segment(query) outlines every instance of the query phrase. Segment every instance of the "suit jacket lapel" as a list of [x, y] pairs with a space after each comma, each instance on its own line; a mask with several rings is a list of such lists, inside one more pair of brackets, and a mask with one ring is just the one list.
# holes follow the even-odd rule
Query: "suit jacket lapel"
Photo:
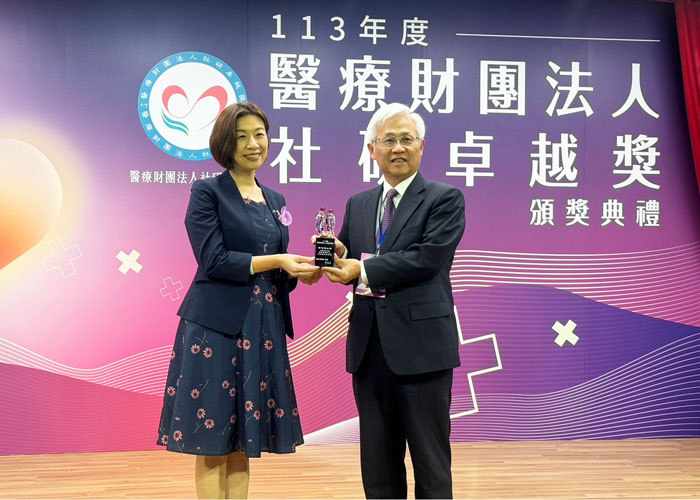
[[389, 251], [399, 235], [401, 231], [417, 208], [422, 202], [424, 198], [425, 185], [423, 177], [418, 173], [405, 192], [393, 217], [390, 224], [385, 238], [379, 252], [384, 252]]
[[361, 220], [366, 221], [363, 225], [364, 229], [363, 240], [365, 248], [372, 249], [367, 252], [374, 254], [376, 247], [376, 230], [377, 212], [383, 189], [382, 185], [366, 192], [366, 195], [362, 201], [362, 209]]
[[235, 182], [228, 171], [217, 176], [220, 180], [223, 192], [236, 206], [237, 213], [239, 213], [242, 220], [242, 225], [239, 229], [241, 233], [240, 237], [247, 241], [250, 252], [254, 253], [255, 249], [255, 242], [256, 236], [253, 230], [253, 222], [248, 209], [246, 208], [246, 204]]
[[267, 187], [258, 183], [262, 190], [264, 198], [270, 209], [281, 234], [281, 242], [283, 251], [286, 251], [289, 241], [289, 232], [288, 227], [282, 224], [279, 219], [282, 206], [282, 198], [269, 190]]

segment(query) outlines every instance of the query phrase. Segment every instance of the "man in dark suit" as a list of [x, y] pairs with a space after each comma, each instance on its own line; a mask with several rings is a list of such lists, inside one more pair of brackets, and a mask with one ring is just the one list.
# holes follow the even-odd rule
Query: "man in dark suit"
[[407, 485], [404, 459], [407, 442], [414, 469], [416, 498], [452, 498], [450, 434], [450, 409], [453, 368], [459, 366], [458, 339], [449, 274], [455, 250], [464, 232], [465, 220], [464, 197], [459, 189], [424, 179], [418, 171], [424, 147], [425, 126], [422, 119], [402, 104], [393, 103], [378, 110], [370, 120], [366, 137], [371, 158], [376, 160], [384, 176], [383, 185], [351, 197], [347, 203], [343, 224], [336, 243], [336, 268], [322, 268], [332, 282], [352, 283], [355, 292], [347, 342], [347, 369], [353, 376], [353, 387], [360, 420], [361, 462], [363, 485], [367, 498], [407, 498]]

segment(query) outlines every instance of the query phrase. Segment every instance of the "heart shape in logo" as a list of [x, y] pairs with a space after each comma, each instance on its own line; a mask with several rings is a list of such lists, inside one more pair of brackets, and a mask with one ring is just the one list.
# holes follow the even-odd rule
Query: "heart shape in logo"
[[[162, 96], [162, 103], [164, 111], [163, 118], [165, 125], [172, 129], [179, 130], [189, 136], [189, 127], [185, 122], [189, 116], [196, 114], [195, 109], [200, 102], [207, 98], [212, 97], [218, 102], [218, 108], [210, 119], [204, 118], [205, 124], [197, 130], [201, 130], [207, 127], [214, 122], [226, 105], [228, 101], [228, 96], [227, 92], [222, 86], [216, 85], [209, 88], [202, 93], [191, 105], [187, 94], [183, 88], [177, 85], [170, 85], [164, 89]], [[177, 114], [170, 109], [171, 98], [178, 95], [184, 98], [187, 110], [183, 113]], [[201, 117], [197, 116], [194, 121], [201, 121]], [[166, 111], [170, 116], [165, 115]]]
[[58, 217], [62, 203], [62, 188], [57, 172], [47, 157], [31, 144], [16, 139], [0, 139], [0, 270], [33, 247], [46, 235]]

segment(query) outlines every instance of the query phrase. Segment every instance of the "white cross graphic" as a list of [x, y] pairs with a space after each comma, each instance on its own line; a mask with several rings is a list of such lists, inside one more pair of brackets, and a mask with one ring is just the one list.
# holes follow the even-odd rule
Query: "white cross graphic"
[[137, 251], [134, 248], [128, 255], [124, 252], [120, 250], [116, 257], [116, 258], [122, 262], [118, 269], [121, 273], [126, 274], [129, 270], [133, 270], [135, 273], [139, 273], [143, 266], [139, 263], [137, 261], [141, 254]]
[[48, 242], [51, 255], [42, 259], [42, 263], [47, 273], [54, 269], [59, 269], [64, 279], [76, 274], [76, 270], [73, 261], [81, 257], [82, 254], [77, 244], [67, 247], [65, 247], [61, 239], [57, 238]]
[[551, 328], [557, 333], [557, 335], [554, 341], [559, 347], [563, 347], [566, 342], [570, 343], [575, 346], [580, 338], [573, 332], [577, 325], [573, 320], [569, 319], [565, 326], [557, 320]]
[[456, 305], [454, 308], [454, 313], [460, 344], [462, 345], [490, 340], [493, 344], [494, 353], [496, 358], [496, 365], [467, 373], [467, 376], [473, 409], [449, 415], [451, 420], [479, 412], [479, 408], [473, 383], [473, 377], [500, 370], [502, 370], [503, 366], [501, 360], [500, 353], [495, 333], [491, 333], [486, 335], [465, 340], [462, 332]]
[[164, 287], [160, 289], [161, 296], [165, 298], [167, 296], [171, 297], [170, 298], [172, 302], [180, 298], [179, 291], [183, 289], [183, 284], [179, 281], [173, 282], [172, 277], [168, 277], [163, 280]]

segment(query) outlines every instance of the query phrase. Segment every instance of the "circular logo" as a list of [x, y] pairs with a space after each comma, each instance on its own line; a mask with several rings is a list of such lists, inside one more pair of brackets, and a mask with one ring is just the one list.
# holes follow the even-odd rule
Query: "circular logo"
[[138, 106], [140, 120], [145, 132], [153, 143], [163, 151], [176, 158], [191, 161], [210, 160], [209, 139], [215, 120], [226, 106], [238, 102], [247, 102], [247, 95], [242, 82], [237, 74], [228, 64], [209, 54], [198, 52], [181, 52], [166, 57], [153, 66], [142, 82], [139, 93]]

